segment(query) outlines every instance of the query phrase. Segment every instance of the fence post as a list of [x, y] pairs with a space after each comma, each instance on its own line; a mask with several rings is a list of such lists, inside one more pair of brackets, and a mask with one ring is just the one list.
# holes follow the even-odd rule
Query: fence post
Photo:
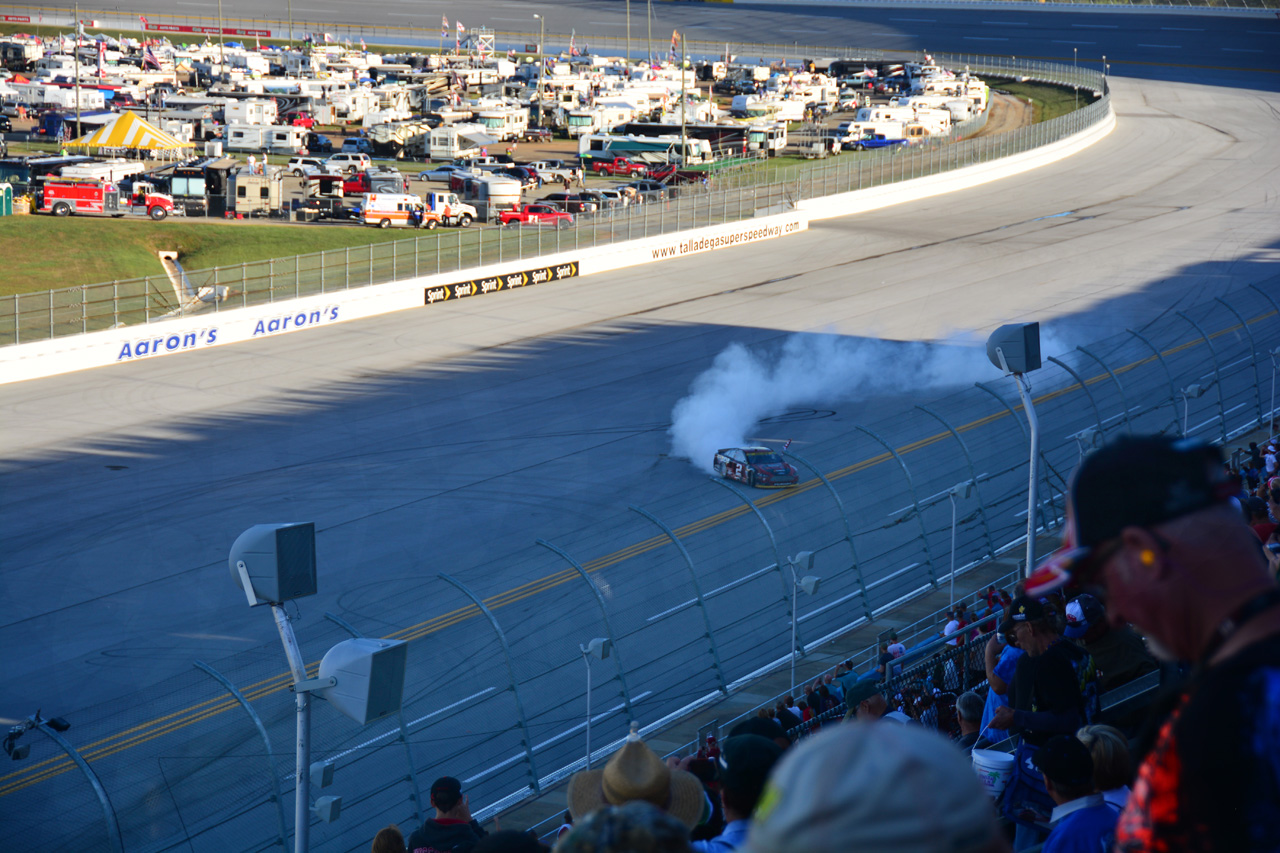
[[[49, 334], [48, 336], [51, 340], [54, 336], [54, 292], [52, 289], [48, 293], [48, 324]], [[144, 305], [149, 304], [149, 295], [150, 291], [149, 284], [149, 276], [148, 281], [144, 296]], [[149, 320], [149, 314], [147, 319]]]
[[1178, 423], [1177, 412], [1177, 392], [1171, 371], [1160, 350], [1146, 337], [1138, 332], [1131, 329], [1125, 329], [1128, 333], [1138, 339], [1152, 351], [1156, 359], [1161, 365], [1166, 375], [1169, 386], [1170, 395], [1169, 399], [1171, 407], [1174, 413], [1174, 421]]
[[295, 284], [295, 299], [300, 295], [300, 255], [295, 255], [295, 268], [294, 272]]
[[81, 285], [82, 322], [82, 333], [87, 332], [87, 306], [88, 294], [87, 285]]
[[1211, 339], [1199, 324], [1192, 320], [1183, 312], [1177, 310], [1176, 315], [1195, 328], [1204, 340], [1209, 349], [1214, 364], [1215, 382], [1220, 413], [1222, 443], [1225, 447], [1228, 442], [1226, 416], [1223, 397], [1222, 379], [1219, 358]]
[[272, 793], [272, 799], [275, 803], [278, 823], [278, 838], [282, 850], [288, 851], [288, 832], [283, 797], [280, 787], [280, 775], [276, 767], [274, 755], [269, 737], [259, 715], [241, 691], [234, 686], [227, 678], [211, 666], [200, 660], [195, 660], [194, 665], [216, 680], [234, 697], [248, 716], [255, 727], [263, 744]]
[[965, 457], [970, 473], [970, 477], [979, 502], [980, 515], [991, 558], [995, 560], [996, 552], [987, 517], [985, 502], [982, 495], [980, 480], [967, 444], [961, 435], [949, 422], [933, 409], [924, 405], [916, 405], [917, 409], [924, 412], [939, 421], [955, 439], [960, 446]]
[[874, 622], [874, 614], [870, 604], [868, 592], [858, 556], [850, 523], [842, 501], [833, 485], [823, 473], [813, 464], [797, 454], [788, 450], [782, 450], [783, 454], [792, 458], [806, 467], [824, 484], [831, 495], [835, 503], [845, 530], [845, 536], [850, 548], [853, 568], [863, 601], [865, 617], [868, 622]]
[[459, 581], [447, 574], [439, 573], [438, 577], [455, 587], [470, 599], [480, 610], [493, 628], [502, 648], [522, 732], [522, 743], [526, 755], [527, 767], [530, 779], [530, 787], [537, 793], [541, 793], [540, 785], [533, 754], [532, 741], [515, 671], [510, 646], [500, 625], [491, 611], [475, 593]]
[[603, 596], [584, 568], [565, 551], [552, 543], [542, 539], [536, 539], [536, 544], [548, 549], [569, 563], [591, 590], [598, 603], [607, 634], [612, 643], [628, 721], [635, 719], [630, 693], [625, 674], [625, 668], [622, 658], [617, 635], [612, 626], [610, 617]]
[[885, 448], [898, 463], [906, 479], [915, 514], [919, 523], [921, 539], [924, 547], [931, 585], [936, 589], [937, 585], [935, 562], [931, 550], [920, 504], [911, 474], [907, 465], [898, 452], [886, 441], [876, 433], [865, 427], [855, 424], [853, 428], [864, 433]]
[[1123, 415], [1127, 431], [1132, 434], [1132, 424], [1130, 418], [1130, 408], [1124, 390], [1123, 386], [1117, 376], [1107, 363], [1087, 349], [1082, 346], [1077, 346], [1077, 350], [1096, 361], [1112, 379], [1116, 385], [1121, 397], [1122, 404], [1124, 408]]
[[1068, 365], [1055, 357], [1049, 356], [1047, 360], [1057, 365], [1070, 375], [1084, 391], [1094, 411], [1100, 438], [1105, 438], [1105, 426], [1095, 399], [1083, 377]]
[[674, 544], [689, 569], [698, 607], [701, 611], [721, 692], [728, 696], [728, 682], [722, 664], [701, 585], [690, 554], [671, 528], [655, 516], [639, 507], [630, 504], [629, 509], [641, 515], [656, 525]]
[[[766, 531], [770, 541], [775, 557], [775, 565], [783, 590], [782, 602], [790, 614], [790, 596], [793, 592], [791, 580], [786, 577], [784, 569], [784, 562], [771, 526], [755, 504], [740, 490], [723, 479], [708, 476], [709, 481], [723, 487], [732, 492], [752, 511]], [[803, 641], [797, 640], [797, 645], [803, 649]]]
[[38, 711], [18, 727], [21, 730], [29, 728], [37, 728], [61, 748], [83, 773], [91, 786], [104, 812], [110, 849], [115, 853], [124, 853], [124, 847], [116, 814], [105, 789], [97, 775], [76, 749], [55, 730], [42, 719]]
[[[398, 723], [400, 735], [399, 739], [404, 747], [409, 774], [408, 778], [412, 789], [411, 795], [415, 805], [415, 818], [420, 822], [424, 820], [422, 803], [411, 749], [404, 717], [403, 706], [397, 712]], [[323, 615], [327, 619], [333, 622], [348, 632], [354, 638], [361, 638], [365, 636], [352, 625], [332, 612], [326, 611]]]
[[1261, 389], [1261, 382], [1257, 364], [1258, 354], [1256, 343], [1248, 324], [1243, 316], [1231, 305], [1219, 297], [1215, 297], [1215, 301], [1221, 304], [1236, 317], [1249, 340], [1251, 353], [1251, 361], [1255, 378], [1254, 385], [1258, 408], [1258, 425], [1263, 424], [1263, 401]]

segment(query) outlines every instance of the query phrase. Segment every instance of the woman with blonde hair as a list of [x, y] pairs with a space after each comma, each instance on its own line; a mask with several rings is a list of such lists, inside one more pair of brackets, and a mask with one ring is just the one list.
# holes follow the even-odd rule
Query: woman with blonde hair
[[1119, 729], [1106, 725], [1089, 725], [1079, 729], [1076, 736], [1089, 750], [1094, 763], [1094, 784], [1105, 800], [1123, 810], [1130, 792], [1128, 782], [1132, 779], [1133, 767], [1127, 740]]

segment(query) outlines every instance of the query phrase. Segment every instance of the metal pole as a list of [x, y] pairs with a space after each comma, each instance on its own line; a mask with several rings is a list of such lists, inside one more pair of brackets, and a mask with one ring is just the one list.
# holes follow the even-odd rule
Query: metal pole
[[1257, 358], [1257, 347], [1249, 325], [1241, 313], [1220, 297], [1215, 297], [1215, 301], [1224, 306], [1240, 323], [1240, 327], [1245, 333], [1248, 338], [1250, 346], [1250, 360], [1254, 375], [1254, 381], [1253, 385], [1258, 407], [1258, 425], [1262, 425], [1262, 407], [1260, 377], [1258, 373]]
[[775, 555], [775, 562], [783, 588], [784, 598], [788, 595], [787, 582], [783, 568], [784, 562], [777, 544], [776, 538], [771, 527], [757, 506], [740, 490], [726, 481], [715, 477], [709, 477], [708, 480], [725, 488], [734, 493], [755, 515], [765, 529], [768, 536]]
[[1095, 414], [1096, 424], [1101, 435], [1105, 436], [1105, 426], [1098, 406], [1086, 381], [1078, 372], [1062, 361], [1050, 355], [1046, 360], [1060, 367], [1072, 377], [1087, 396]]
[[592, 691], [590, 656], [585, 644], [581, 649], [587, 672], [586, 693], [586, 714], [585, 729], [586, 749], [585, 764], [588, 771], [591, 766], [591, 751], [590, 740], [592, 715], [591, 714], [591, 689]]
[[1177, 310], [1175, 314], [1196, 329], [1204, 340], [1209, 349], [1214, 365], [1214, 372], [1221, 423], [1221, 436], [1224, 447], [1228, 442], [1226, 413], [1223, 395], [1223, 384], [1219, 357], [1210, 337], [1201, 326], [1183, 312]]
[[630, 5], [630, 0], [626, 0], [625, 8], [626, 22], [626, 63], [629, 68], [631, 60], [631, 28]]
[[[304, 690], [295, 692], [296, 736], [295, 791], [295, 853], [308, 853], [310, 820], [310, 777], [309, 773], [310, 757], [310, 692]], [[294, 687], [307, 680], [306, 668], [290, 622], [283, 606], [273, 603], [272, 610], [294, 681]]]
[[795, 674], [797, 653], [797, 615], [798, 583], [795, 564], [793, 560], [788, 558], [791, 571], [791, 639], [790, 670], [790, 692], [794, 697], [796, 682]]
[[1030, 448], [1027, 529], [1027, 541], [1025, 575], [1029, 577], [1035, 566], [1036, 536], [1036, 510], [1038, 506], [1038, 469], [1040, 438], [1039, 425], [1030, 391], [1030, 387], [1023, 374], [1014, 373], [1014, 376], [1027, 418], [1030, 431]]
[[115, 853], [124, 853], [124, 847], [116, 814], [105, 789], [97, 775], [74, 747], [40, 717], [36, 714], [28, 719], [29, 724], [37, 728], [57, 744], [71, 759], [86, 777], [94, 791], [104, 812], [110, 849]]
[[957, 497], [953, 488], [949, 493], [949, 497], [951, 505], [951, 527], [950, 558], [949, 605], [954, 610], [955, 553], [956, 549], [957, 527]]
[[923, 544], [931, 585], [936, 589], [937, 583], [935, 561], [933, 557], [923, 516], [922, 510], [912, 476], [907, 465], [899, 453], [884, 439], [880, 435], [865, 427], [855, 424], [853, 428], [866, 434], [886, 449], [898, 463], [907, 482], [908, 490], [911, 496], [914, 513], [919, 523], [920, 535]]

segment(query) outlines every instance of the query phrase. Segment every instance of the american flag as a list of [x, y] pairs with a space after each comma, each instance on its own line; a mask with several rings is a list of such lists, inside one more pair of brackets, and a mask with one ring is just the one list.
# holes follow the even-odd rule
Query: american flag
[[99, 41], [98, 44], [97, 67], [97, 76], [101, 77], [105, 76], [106, 45], [104, 41]]
[[449, 23], [446, 16], [442, 16], [441, 35], [441, 39], [447, 37], [449, 29]]
[[579, 56], [576, 46], [576, 28], [571, 33], [571, 38], [569, 50], [570, 56]]
[[157, 71], [161, 69], [161, 64], [151, 46], [147, 44], [144, 48], [142, 60], [142, 66], [145, 70], [148, 66], [154, 67]]

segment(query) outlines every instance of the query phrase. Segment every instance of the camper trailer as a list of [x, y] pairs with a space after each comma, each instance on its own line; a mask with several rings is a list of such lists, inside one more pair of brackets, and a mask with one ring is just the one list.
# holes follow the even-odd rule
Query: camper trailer
[[450, 190], [458, 195], [461, 201], [474, 207], [479, 221], [495, 221], [500, 211], [517, 207], [521, 200], [521, 186], [519, 181], [510, 178], [485, 174], [455, 174], [450, 180]]
[[258, 163], [239, 167], [229, 173], [226, 191], [226, 212], [239, 216], [278, 216], [282, 208], [284, 168], [279, 166], [266, 165]]
[[275, 100], [247, 99], [227, 103], [223, 110], [225, 124], [230, 125], [270, 125], [276, 122], [278, 115], [278, 108]]
[[483, 125], [466, 123], [445, 125], [432, 129], [429, 136], [429, 157], [434, 160], [453, 160], [458, 158], [478, 155], [483, 147], [497, 144], [498, 140], [489, 134]]
[[502, 141], [517, 140], [524, 135], [529, 123], [529, 115], [527, 110], [521, 107], [504, 107], [500, 108], [480, 110], [477, 115], [478, 119], [488, 135]]
[[306, 128], [280, 125], [227, 125], [224, 130], [224, 148], [228, 151], [269, 151], [275, 153], [297, 154], [304, 146], [307, 132]]

